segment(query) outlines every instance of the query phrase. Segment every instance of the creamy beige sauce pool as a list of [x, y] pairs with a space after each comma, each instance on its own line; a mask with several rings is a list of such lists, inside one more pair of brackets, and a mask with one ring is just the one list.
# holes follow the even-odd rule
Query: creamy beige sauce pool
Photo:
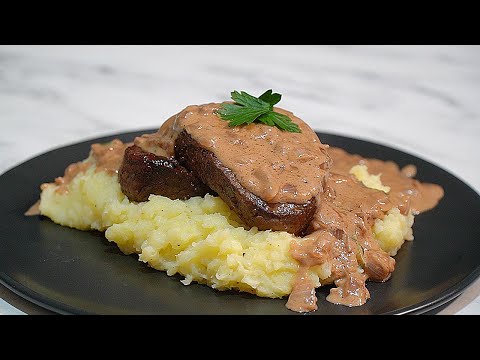
[[228, 122], [220, 119], [215, 112], [222, 104], [213, 103], [209, 104], [189, 106], [166, 121], [156, 134], [148, 134], [134, 141], [146, 151], [174, 154], [173, 143], [177, 134], [184, 128], [204, 148], [214, 153], [225, 166], [233, 171], [242, 186], [267, 202], [304, 203], [323, 191], [322, 182], [330, 161], [326, 150], [327, 146], [321, 143], [314, 131], [303, 121], [288, 111], [278, 108], [274, 110], [286, 115], [301, 128], [301, 133], [286, 132], [278, 128], [259, 123], [254, 123], [244, 126], [230, 127]]

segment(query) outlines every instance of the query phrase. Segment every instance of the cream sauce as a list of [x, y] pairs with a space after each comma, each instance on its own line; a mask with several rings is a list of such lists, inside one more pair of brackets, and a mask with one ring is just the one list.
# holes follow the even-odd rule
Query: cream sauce
[[416, 167], [410, 164], [401, 169], [397, 164], [392, 161], [386, 161], [364, 158], [359, 155], [349, 154], [344, 150], [336, 147], [330, 147], [328, 151], [333, 161], [331, 171], [340, 174], [347, 175], [352, 166], [359, 164], [363, 164], [367, 166], [370, 174], [381, 174], [380, 178], [383, 184], [390, 187], [391, 189], [388, 195], [389, 200], [405, 214], [410, 210], [416, 214], [429, 210], [436, 206], [444, 194], [442, 187], [436, 184], [426, 183], [422, 183], [412, 177], [416, 175]]
[[174, 142], [178, 134], [184, 129], [204, 148], [214, 153], [225, 166], [233, 171], [241, 185], [254, 194], [270, 203], [304, 203], [322, 192], [322, 181], [330, 162], [326, 145], [322, 144], [313, 130], [303, 121], [291, 113], [280, 108], [273, 108], [278, 112], [286, 115], [301, 128], [302, 133], [291, 133], [260, 123], [231, 127], [215, 113], [221, 104], [212, 103], [203, 105], [191, 105], [169, 119], [162, 125], [157, 133], [145, 135], [134, 140], [146, 151], [157, 151], [160, 147], [167, 155], [174, 156]]
[[26, 216], [33, 216], [40, 215], [40, 210], [39, 208], [40, 204], [40, 200], [38, 200], [23, 214]]
[[[145, 151], [150, 152], [158, 156], [169, 157], [174, 157], [174, 151], [173, 146], [174, 140], [171, 136], [177, 136], [169, 129], [173, 123], [175, 119], [172, 117], [165, 122], [162, 126], [158, 132], [151, 134], [144, 134], [134, 139], [134, 144], [140, 147]], [[165, 133], [168, 131], [168, 134]]]
[[91, 145], [89, 156], [86, 160], [71, 164], [66, 169], [63, 176], [55, 178], [54, 183], [45, 183], [40, 185], [42, 190], [53, 184], [57, 186], [56, 191], [57, 193], [64, 194], [68, 192], [68, 185], [77, 174], [87, 171], [91, 166], [96, 165], [95, 172], [103, 171], [110, 175], [117, 174], [122, 161], [125, 149], [133, 143], [124, 143], [118, 139], [114, 139], [113, 141], [103, 144], [98, 143]]
[[292, 241], [291, 243], [290, 252], [293, 258], [299, 262], [299, 269], [296, 275], [291, 293], [285, 306], [293, 311], [302, 312], [307, 312], [317, 310], [317, 301], [315, 284], [308, 276], [308, 271], [311, 266], [321, 265], [332, 261], [332, 245], [335, 240], [334, 236], [330, 233], [326, 231], [317, 231], [304, 238], [302, 242]]
[[[389, 279], [395, 267], [395, 260], [382, 250], [373, 235], [372, 228], [375, 219], [382, 218], [389, 209], [397, 206], [405, 215], [410, 211], [416, 214], [433, 208], [444, 195], [443, 189], [435, 184], [422, 183], [412, 178], [416, 173], [415, 165], [408, 165], [401, 170], [395, 162], [363, 158], [358, 155], [352, 155], [339, 148], [331, 147], [327, 150], [332, 159], [329, 176], [325, 178], [324, 192], [317, 198], [317, 211], [310, 226], [312, 233], [308, 237], [294, 243], [291, 248], [291, 254], [299, 263], [299, 271], [287, 304], [288, 309], [301, 312], [315, 310], [316, 304], [310, 293], [314, 292], [314, 285], [306, 276], [309, 266], [318, 265], [317, 256], [313, 249], [326, 249], [326, 253], [321, 257], [331, 264], [331, 275], [324, 283], [335, 283], [326, 299], [330, 302], [349, 306], [358, 306], [364, 304], [370, 296], [365, 284], [367, 280], [384, 282]], [[371, 174], [381, 174], [381, 180], [383, 184], [391, 187], [391, 191], [387, 194], [381, 191], [367, 188], [348, 172], [356, 164], [365, 164]]]

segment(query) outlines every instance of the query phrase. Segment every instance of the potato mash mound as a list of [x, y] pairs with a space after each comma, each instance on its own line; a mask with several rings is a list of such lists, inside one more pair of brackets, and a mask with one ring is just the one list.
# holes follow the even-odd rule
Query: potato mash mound
[[414, 221], [414, 216], [410, 213], [406, 216], [401, 214], [398, 208], [392, 208], [382, 220], [376, 219], [373, 228], [373, 233], [375, 237], [379, 242], [381, 248], [391, 256], [395, 256], [403, 244], [405, 240], [414, 240], [412, 228]]
[[[234, 289], [264, 297], [276, 298], [286, 296], [291, 293], [294, 278], [299, 266], [289, 253], [291, 240], [302, 242], [302, 238], [296, 237], [286, 232], [270, 231], [260, 231], [255, 228], [244, 228], [237, 216], [220, 198], [207, 195], [203, 198], [195, 197], [185, 200], [172, 200], [163, 196], [151, 195], [148, 201], [139, 203], [131, 202], [122, 192], [116, 175], [111, 176], [102, 171], [96, 172], [94, 165], [86, 171], [77, 175], [68, 185], [68, 192], [56, 192], [57, 186], [53, 183], [43, 187], [41, 195], [40, 212], [58, 224], [82, 230], [103, 230], [107, 239], [115, 243], [126, 254], [137, 253], [140, 260], [159, 270], [164, 271], [169, 275], [180, 274], [185, 277], [182, 283], [188, 285], [193, 281], [206, 284], [211, 287], [220, 290]], [[412, 239], [413, 215], [404, 216], [395, 208], [382, 220], [377, 220], [373, 230], [383, 249], [393, 256], [406, 239]], [[317, 288], [330, 276], [330, 264], [310, 267], [309, 276]]]

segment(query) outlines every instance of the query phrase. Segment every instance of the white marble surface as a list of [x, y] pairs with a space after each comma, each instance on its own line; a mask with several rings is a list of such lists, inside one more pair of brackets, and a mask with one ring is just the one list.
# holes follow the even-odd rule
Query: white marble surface
[[[113, 133], [158, 127], [166, 118], [189, 104], [227, 100], [231, 90], [243, 90], [257, 95], [270, 88], [283, 94], [281, 105], [310, 123], [315, 130], [365, 139], [389, 145], [422, 157], [446, 169], [480, 192], [480, 170], [478, 158], [478, 142], [480, 134], [480, 46], [200, 46], [0, 46], [0, 174], [26, 160], [56, 147]], [[480, 314], [480, 282], [478, 281], [440, 313], [447, 314]], [[1, 286], [0, 314], [48, 313], [23, 300]]]

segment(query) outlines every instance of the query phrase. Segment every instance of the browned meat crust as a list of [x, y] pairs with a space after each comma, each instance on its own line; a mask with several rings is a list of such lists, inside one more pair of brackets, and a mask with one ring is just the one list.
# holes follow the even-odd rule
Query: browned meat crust
[[156, 155], [145, 151], [138, 146], [133, 145], [125, 149], [125, 154], [119, 170], [118, 176], [122, 191], [130, 200], [139, 202], [148, 200], [150, 194], [162, 195], [171, 199], [179, 199], [184, 200], [194, 196], [204, 196], [210, 189], [206, 186], [188, 170], [181, 165], [173, 158], [168, 158]]

